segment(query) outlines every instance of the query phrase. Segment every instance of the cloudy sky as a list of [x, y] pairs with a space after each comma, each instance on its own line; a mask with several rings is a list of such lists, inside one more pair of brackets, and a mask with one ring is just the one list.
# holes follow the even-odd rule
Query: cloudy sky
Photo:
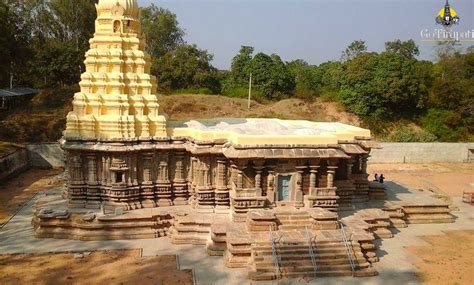
[[[186, 31], [186, 41], [207, 50], [214, 55], [214, 66], [224, 69], [229, 68], [232, 58], [238, 51], [241, 45], [251, 45], [258, 51], [277, 54], [287, 61], [300, 58], [312, 64], [339, 59], [342, 51], [352, 40], [361, 39], [366, 41], [370, 50], [377, 51], [383, 50], [385, 41], [396, 39], [414, 39], [421, 48], [420, 58], [434, 60], [436, 43], [430, 42], [421, 42], [421, 31], [438, 29], [441, 27], [435, 24], [435, 16], [444, 5], [445, 0], [289, 0], [139, 0], [141, 7], [152, 3], [167, 8], [177, 15], [180, 24]], [[460, 23], [451, 30], [455, 31], [470, 31], [474, 34], [474, 0], [451, 0], [450, 5], [459, 13]], [[463, 42], [461, 47], [474, 46], [474, 42]]]

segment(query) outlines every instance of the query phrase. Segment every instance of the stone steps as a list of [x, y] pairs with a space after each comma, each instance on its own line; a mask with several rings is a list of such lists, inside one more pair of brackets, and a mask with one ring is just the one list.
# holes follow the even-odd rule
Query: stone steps
[[[320, 256], [315, 256], [318, 269], [320, 266], [343, 265], [348, 265], [349, 263], [346, 255], [339, 258], [323, 258]], [[281, 257], [280, 264], [281, 267], [292, 266], [312, 266], [312, 262], [309, 255], [304, 258], [300, 258], [290, 259]], [[254, 259], [255, 263], [255, 266], [259, 268], [269, 266], [274, 266], [274, 262], [273, 258], [264, 258], [260, 260], [256, 258]], [[362, 256], [360, 260], [364, 265], [365, 260]], [[356, 260], [359, 261], [359, 259]]]
[[[252, 253], [249, 273], [249, 277], [253, 280], [270, 280], [282, 278], [291, 278], [333, 276], [352, 276], [353, 272], [346, 253], [345, 245], [339, 240], [325, 236], [316, 236], [316, 242], [312, 244], [317, 266], [317, 272], [314, 272], [314, 266], [309, 251], [309, 244], [307, 240], [301, 239], [283, 239], [284, 233], [282, 239], [275, 244], [280, 271], [276, 273], [275, 260], [273, 254], [272, 243], [268, 240], [266, 241], [262, 240], [258, 241], [252, 245]], [[358, 243], [351, 243], [353, 257], [356, 264], [356, 271], [365, 270], [372, 267], [367, 261]], [[361, 275], [375, 275], [376, 271], [372, 270]]]
[[[314, 272], [314, 267], [310, 264], [301, 263], [293, 262], [280, 262], [280, 273], [293, 272]], [[347, 264], [320, 265], [319, 264], [316, 271], [347, 271], [351, 272], [352, 270], [350, 265], [347, 261]], [[256, 272], [275, 272], [275, 267], [273, 263], [263, 264], [258, 264], [254, 264]]]
[[289, 272], [278, 275], [273, 272], [259, 272], [249, 271], [249, 278], [256, 281], [273, 280], [281, 278], [294, 278], [315, 277], [335, 277], [348, 276], [352, 276], [352, 272], [347, 270], [341, 271], [336, 271], [332, 270], [328, 271], [322, 271], [315, 272]]

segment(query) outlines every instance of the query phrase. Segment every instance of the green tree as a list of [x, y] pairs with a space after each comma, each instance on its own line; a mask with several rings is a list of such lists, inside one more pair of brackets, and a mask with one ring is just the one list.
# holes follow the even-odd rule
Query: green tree
[[340, 88], [340, 84], [341, 78], [343, 74], [343, 65], [338, 61], [330, 61], [320, 64], [317, 68], [317, 75], [319, 79], [319, 88], [323, 90], [337, 90]]
[[231, 70], [231, 79], [233, 84], [236, 85], [246, 84], [249, 78], [251, 62], [253, 57], [254, 48], [249, 46], [241, 46], [239, 53], [232, 59]]
[[154, 58], [153, 67], [153, 73], [157, 75], [159, 89], [164, 92], [171, 92], [172, 90], [190, 88], [207, 88], [212, 93], [216, 93], [220, 91], [219, 77], [216, 69], [210, 63], [213, 57], [205, 50], [201, 50], [195, 45], [182, 45], [158, 58]]
[[317, 75], [313, 66], [311, 66], [303, 60], [299, 59], [287, 63], [288, 70], [289, 70], [294, 78], [295, 82], [295, 96], [303, 98], [311, 98], [317, 95], [318, 81], [319, 77]]
[[36, 69], [42, 77], [44, 87], [64, 86], [75, 84], [80, 80], [79, 76], [78, 67], [81, 66], [83, 56], [82, 51], [78, 50], [73, 42], [69, 43], [54, 39], [49, 39], [43, 44], [41, 49], [37, 51], [34, 63], [37, 65]]
[[[474, 52], [469, 48], [464, 54], [457, 52], [441, 55], [438, 61], [433, 68], [433, 82], [429, 98], [428, 105], [431, 111], [427, 113], [424, 119], [423, 124], [432, 129], [435, 134], [442, 140], [448, 141], [459, 140], [469, 140], [474, 132], [474, 82], [473, 78], [474, 72]], [[430, 124], [428, 121], [437, 116], [437, 120]]]
[[69, 42], [79, 52], [85, 52], [89, 47], [89, 40], [92, 36], [94, 31], [94, 25], [96, 17], [97, 18], [95, 5], [99, 0], [76, 0], [72, 1], [58, 0], [49, 0], [48, 8], [52, 19], [50, 20], [49, 33], [52, 38], [65, 42]]
[[391, 52], [399, 54], [404, 57], [409, 59], [413, 59], [420, 54], [419, 48], [418, 47], [413, 40], [403, 41], [399, 40], [389, 41], [385, 43], [385, 48], [387, 52]]
[[460, 121], [462, 119], [460, 114], [456, 113], [452, 111], [439, 109], [429, 109], [426, 115], [422, 119], [421, 121], [424, 129], [438, 137], [440, 141], [457, 141], [467, 139], [469, 131]]
[[363, 117], [373, 122], [380, 120], [399, 118], [405, 116], [411, 116], [423, 108], [426, 100], [427, 92], [426, 88], [420, 87], [420, 80], [415, 73], [416, 60], [407, 59], [399, 54], [389, 52], [385, 52], [380, 54], [373, 53], [369, 54], [362, 54], [347, 62], [344, 67], [344, 75], [341, 81], [341, 86], [340, 97], [343, 103], [348, 106], [350, 110]]
[[367, 52], [367, 47], [365, 41], [361, 40], [356, 40], [351, 43], [343, 52], [340, 60], [344, 62], [350, 60], [362, 54]]
[[29, 80], [31, 72], [27, 65], [32, 56], [32, 51], [30, 47], [31, 35], [29, 28], [30, 28], [27, 15], [23, 3], [13, 0], [2, 0], [0, 5], [1, 21], [2, 21], [1, 26], [2, 31], [0, 35], [0, 42], [2, 42], [2, 55], [0, 60], [2, 63], [3, 82], [1, 84], [4, 86], [12, 85], [13, 87], [22, 85]]
[[0, 69], [0, 87], [9, 85], [10, 72], [11, 56], [11, 42], [13, 38], [13, 33], [12, 28], [9, 21], [9, 10], [6, 4], [0, 1], [0, 64], [3, 68]]
[[271, 100], [280, 98], [291, 93], [295, 87], [295, 82], [293, 76], [286, 65], [279, 56], [273, 54], [269, 56], [263, 53], [257, 53], [251, 61], [251, 67], [250, 67], [255, 86], [259, 89], [264, 97]]
[[185, 43], [183, 39], [185, 34], [183, 30], [179, 25], [176, 15], [166, 9], [153, 5], [141, 9], [141, 17], [142, 29], [147, 39], [147, 50], [149, 54], [156, 58], [164, 56], [165, 54], [174, 50]]

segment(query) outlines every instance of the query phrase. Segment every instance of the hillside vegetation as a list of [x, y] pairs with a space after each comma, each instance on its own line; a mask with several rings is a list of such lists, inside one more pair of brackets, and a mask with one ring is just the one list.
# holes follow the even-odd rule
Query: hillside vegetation
[[[174, 94], [176, 95], [163, 95], [159, 96], [160, 111], [168, 116], [169, 120], [183, 120], [217, 118], [235, 118], [240, 117], [263, 118], [298, 119], [318, 121], [336, 121], [359, 126], [360, 122], [356, 116], [341, 109], [337, 104], [330, 102], [321, 102], [320, 100], [310, 101], [293, 98], [276, 102], [260, 103], [252, 100], [250, 109], [247, 108], [247, 99], [234, 98], [218, 95]], [[72, 88], [60, 88], [52, 90], [43, 90], [28, 104], [6, 113], [0, 114], [0, 141], [23, 142], [35, 142], [56, 141], [62, 136], [62, 132], [65, 128], [66, 115], [72, 108], [72, 98], [74, 93], [78, 89]]]
[[[199, 118], [203, 116], [235, 116], [297, 118], [330, 121], [356, 117], [341, 110], [355, 114], [358, 118], [353, 120], [370, 129], [380, 139], [402, 142], [459, 141], [474, 141], [474, 45], [466, 48], [456, 46], [448, 40], [433, 47], [438, 55], [431, 61], [419, 59], [420, 51], [414, 40], [394, 40], [385, 42], [385, 50], [371, 51], [364, 40], [355, 40], [346, 47], [341, 47], [342, 54], [339, 60], [327, 61], [315, 66], [299, 58], [285, 62], [278, 54], [269, 54], [256, 50], [251, 46], [242, 46], [231, 62], [229, 70], [219, 70], [212, 65], [212, 53], [184, 40], [185, 33], [174, 13], [153, 4], [141, 10], [142, 30], [147, 40], [146, 50], [151, 56], [151, 74], [157, 77], [159, 92], [165, 94], [220, 94], [234, 98], [246, 98], [250, 76], [252, 80], [253, 97], [257, 102], [249, 112], [242, 100], [218, 97], [188, 97], [173, 103], [175, 97], [163, 98], [166, 112], [172, 117]], [[34, 141], [53, 140], [59, 137], [64, 125], [64, 118], [70, 107], [72, 89], [67, 87], [78, 83], [85, 68], [82, 63], [89, 46], [88, 40], [93, 36], [96, 14], [94, 6], [97, 0], [66, 1], [58, 0], [24, 1], [0, 0], [0, 65], [0, 88], [11, 84], [15, 87], [24, 86], [46, 89], [32, 103], [4, 116], [1, 132], [5, 138]]]

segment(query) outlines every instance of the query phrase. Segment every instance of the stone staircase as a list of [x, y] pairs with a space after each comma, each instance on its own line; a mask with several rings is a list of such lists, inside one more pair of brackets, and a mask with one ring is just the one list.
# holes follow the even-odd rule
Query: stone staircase
[[303, 230], [307, 227], [311, 228], [313, 221], [313, 219], [307, 211], [286, 211], [276, 211], [274, 212], [279, 225], [278, 224], [278, 229], [283, 231], [288, 230]]
[[[315, 270], [309, 249], [309, 241], [302, 236], [294, 238], [296, 234], [292, 233], [293, 236], [286, 238], [287, 232], [278, 232], [280, 238], [275, 241], [276, 255], [280, 269], [278, 271], [275, 265], [275, 256], [273, 255], [271, 239], [257, 241], [252, 246], [251, 262], [249, 268], [249, 278], [253, 280], [270, 280], [284, 278], [320, 277], [339, 276], [372, 276], [377, 274], [363, 255], [362, 250], [358, 242], [350, 242], [351, 254], [356, 266], [355, 271], [353, 272], [349, 261], [344, 243], [341, 239], [327, 238], [323, 236], [319, 237], [313, 238], [311, 242], [313, 249], [317, 267], [316, 272]], [[337, 235], [339, 231], [337, 230], [330, 234]]]

